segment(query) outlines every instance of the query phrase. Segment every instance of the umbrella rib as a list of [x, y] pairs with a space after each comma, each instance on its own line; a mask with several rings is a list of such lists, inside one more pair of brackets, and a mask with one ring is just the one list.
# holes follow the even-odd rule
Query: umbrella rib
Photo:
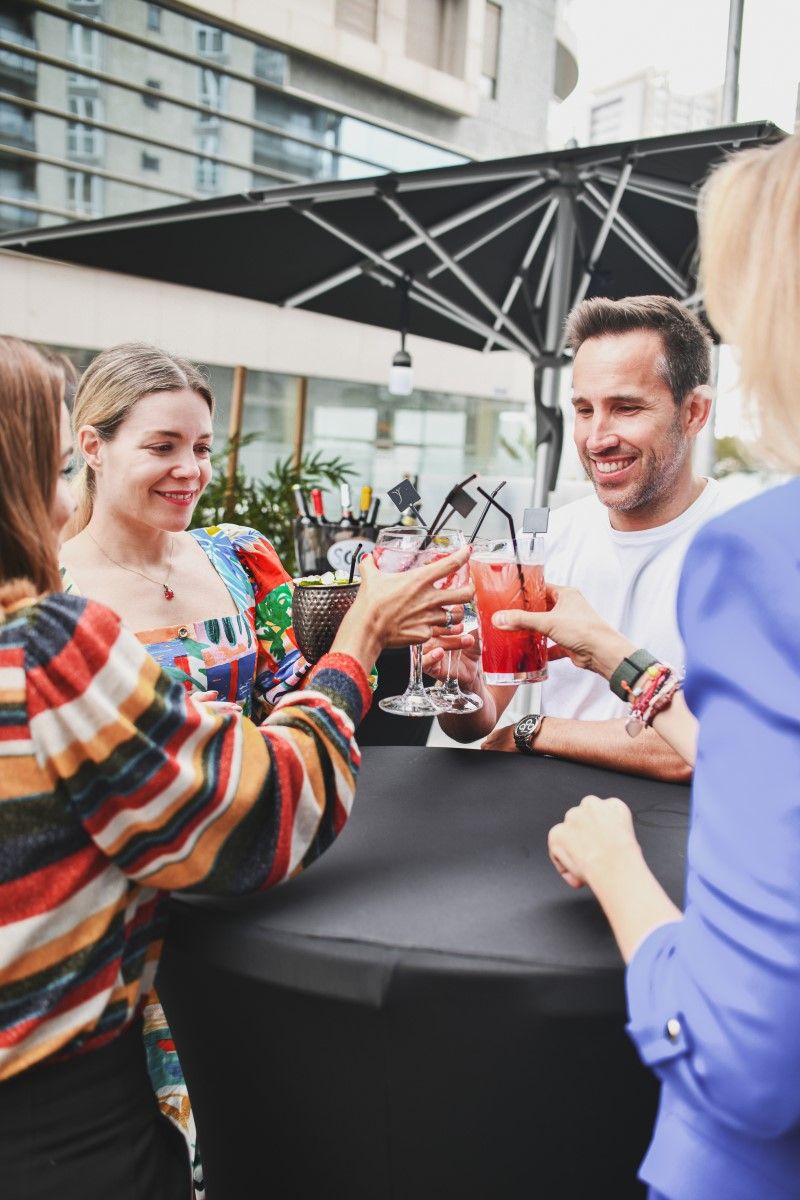
[[555, 259], [555, 248], [556, 238], [554, 230], [551, 236], [543, 265], [542, 272], [534, 299], [534, 309], [537, 311], [541, 309], [554, 265]]
[[[512, 306], [524, 278], [524, 274], [530, 265], [549, 227], [553, 217], [558, 207], [558, 199], [551, 196], [549, 204], [530, 242], [519, 267], [508, 289], [501, 306], [502, 312], [507, 313]], [[484, 353], [490, 350], [494, 341], [493, 335], [487, 341], [483, 348]], [[496, 332], [500, 327], [500, 319], [496, 318], [492, 329]]]
[[[538, 196], [535, 201], [517, 212], [514, 216], [504, 221], [477, 239], [466, 245], [453, 255], [454, 260], [459, 262], [511, 228], [535, 212], [548, 202], [552, 193], [551, 187], [547, 185], [543, 195]], [[425, 273], [428, 279], [433, 279], [448, 268], [440, 262]]]
[[[619, 207], [633, 168], [633, 162], [628, 160], [623, 165], [607, 210], [586, 263], [570, 307], [573, 308], [584, 299], [601, 254], [604, 248], [614, 220], [618, 213]], [[566, 342], [564, 329], [561, 335], [557, 351], [559, 356], [563, 353]]]
[[[665, 271], [660, 264], [650, 259], [624, 228], [615, 222], [612, 226], [612, 230], [620, 240], [638, 255], [643, 262], [664, 279], [673, 290], [684, 292], [683, 283], [678, 287], [672, 271]], [[581, 194], [580, 201], [601, 220], [604, 218], [605, 210], [586, 194]]]
[[[648, 238], [637, 228], [635, 224], [618, 211], [613, 218], [612, 227], [619, 236], [626, 235], [622, 238], [677, 291], [684, 297], [690, 290], [689, 284], [664, 257]], [[597, 215], [603, 217], [609, 206], [609, 199], [592, 183], [586, 182], [584, 186], [586, 192], [600, 208], [600, 212], [595, 211]]]
[[[512, 186], [454, 215], [444, 219], [432, 227], [432, 232], [439, 235], [468, 222], [538, 186], [539, 180], [526, 179], [523, 183]], [[281, 303], [288, 308], [298, 307], [312, 299], [357, 277], [362, 272], [362, 264], [358, 263], [342, 270], [287, 298]], [[414, 236], [399, 241], [384, 251], [383, 256], [388, 260], [394, 259], [419, 246], [422, 242], [421, 238]]]
[[[369, 259], [396, 279], [405, 279], [407, 273], [396, 264], [390, 261], [356, 237], [343, 230], [327, 218], [321, 215], [308, 205], [292, 205], [296, 211]], [[428, 294], [437, 304], [442, 305], [451, 310], [451, 315], [462, 324], [472, 328], [474, 332], [483, 332], [489, 327], [481, 322], [479, 330], [468, 324], [477, 319], [450, 299], [428, 285], [415, 281], [417, 290]], [[517, 351], [524, 348], [506, 337], [503, 340], [506, 348]]]
[[[486, 336], [490, 331], [489, 326], [478, 318], [454, 305], [444, 297], [432, 298], [438, 295], [434, 289], [427, 288], [423, 291], [417, 290], [423, 286], [413, 279], [408, 290], [410, 299], [480, 336]], [[379, 270], [367, 272], [368, 277], [386, 287], [396, 287], [394, 277], [387, 277]], [[498, 342], [507, 349], [519, 354], [522, 348], [502, 335], [498, 337]]]
[[539, 352], [534, 343], [507, 314], [503, 314], [498, 306], [483, 290], [477, 283], [452, 257], [439, 243], [396, 198], [385, 190], [381, 190], [379, 194], [384, 201], [440, 259], [459, 280], [495, 317], [499, 317], [508, 330], [513, 333], [532, 358], [539, 358]]
[[[697, 208], [697, 193], [682, 185], [669, 183], [640, 173], [633, 173], [628, 184], [628, 190], [676, 206], [696, 212]], [[585, 177], [584, 182], [595, 179], [608, 184], [614, 184], [616, 180], [616, 173], [605, 169], [601, 169]]]

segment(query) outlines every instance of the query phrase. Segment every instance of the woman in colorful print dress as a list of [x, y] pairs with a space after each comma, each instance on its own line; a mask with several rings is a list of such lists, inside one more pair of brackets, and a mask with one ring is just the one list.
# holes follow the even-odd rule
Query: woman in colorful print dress
[[383, 646], [416, 642], [443, 616], [442, 601], [464, 602], [468, 589], [443, 594], [433, 583], [458, 567], [464, 554], [401, 576], [383, 575], [366, 563], [359, 597], [341, 625], [333, 650], [311, 671], [306, 690], [282, 698], [259, 730], [234, 707], [200, 703], [162, 669], [110, 609], [80, 596], [62, 594], [56, 556], [58, 534], [73, 508], [65, 476], [72, 450], [61, 372], [38, 352], [15, 339], [0, 338], [0, 758], [0, 1177], [3, 1195], [39, 1200], [78, 1195], [84, 1200], [185, 1200], [191, 1188], [185, 1146], [159, 1112], [147, 1077], [141, 1027], [142, 1001], [158, 965], [165, 895], [173, 889], [231, 896], [259, 891], [286, 878], [318, 857], [340, 832], [350, 811], [359, 756], [353, 733], [370, 700], [366, 672]]
[[[195, 508], [210, 479], [214, 400], [207, 381], [191, 364], [145, 344], [127, 344], [100, 353], [82, 376], [75, 399], [72, 424], [84, 465], [76, 482], [79, 507], [61, 556], [64, 590], [100, 601], [115, 610], [164, 670], [191, 691], [239, 706], [245, 714], [261, 720], [281, 698], [304, 684], [311, 669], [297, 648], [291, 626], [291, 582], [269, 540], [253, 529], [229, 525], [186, 532]], [[202, 1196], [202, 1175], [188, 1094], [163, 1011], [153, 994], [148, 1005], [145, 1031], [152, 1077], [162, 1108], [184, 1131], [193, 1157], [197, 1194]]]

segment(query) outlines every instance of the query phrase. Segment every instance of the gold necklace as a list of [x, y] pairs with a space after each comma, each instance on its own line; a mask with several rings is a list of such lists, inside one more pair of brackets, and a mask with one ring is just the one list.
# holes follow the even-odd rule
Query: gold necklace
[[129, 567], [119, 562], [106, 552], [93, 536], [86, 527], [86, 533], [106, 559], [119, 568], [135, 574], [162, 588], [165, 600], [170, 601], [174, 598], [174, 591], [169, 585], [172, 567], [172, 562], [174, 547], [174, 535], [170, 541], [170, 553], [166, 579], [162, 584], [137, 569]]

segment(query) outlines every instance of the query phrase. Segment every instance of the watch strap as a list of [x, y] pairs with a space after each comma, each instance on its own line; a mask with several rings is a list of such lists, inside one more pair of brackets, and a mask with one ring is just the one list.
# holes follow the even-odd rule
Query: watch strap
[[630, 698], [630, 691], [648, 668], [659, 661], [645, 649], [638, 649], [622, 660], [609, 679], [609, 685], [612, 692], [622, 700], [628, 702]]
[[532, 713], [521, 718], [514, 727], [514, 740], [517, 751], [524, 754], [534, 754], [530, 742], [540, 728], [543, 718], [542, 714]]

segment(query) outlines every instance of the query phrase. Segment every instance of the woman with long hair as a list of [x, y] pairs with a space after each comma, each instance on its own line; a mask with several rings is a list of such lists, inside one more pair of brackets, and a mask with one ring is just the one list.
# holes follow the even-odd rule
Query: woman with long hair
[[656, 663], [602, 622], [572, 589], [552, 588], [548, 614], [496, 614], [500, 628], [527, 628], [545, 633], [566, 649], [576, 663], [602, 673], [616, 687], [628, 686], [633, 732], [651, 722], [686, 760], [695, 763], [684, 913], [673, 905], [643, 861], [628, 808], [619, 800], [586, 796], [549, 835], [549, 855], [568, 885], [591, 887], [608, 918], [627, 965], [628, 1029], [643, 1059], [662, 1080], [661, 1102], [653, 1140], [640, 1172], [655, 1200], [794, 1200], [800, 1195], [800, 612], [800, 338], [800, 136], [774, 146], [738, 153], [712, 176], [701, 197], [701, 274], [707, 312], [719, 332], [739, 353], [742, 391], [749, 398], [764, 460], [795, 477], [706, 524], [688, 550], [677, 605], [686, 648], [685, 705], [678, 690], [679, 679], [669, 665]]
[[234, 895], [257, 892], [290, 876], [319, 856], [342, 829], [352, 804], [359, 755], [353, 732], [370, 700], [366, 674], [383, 646], [417, 642], [443, 618], [442, 602], [463, 603], [472, 589], [440, 591], [433, 586], [466, 559], [466, 552], [402, 575], [383, 575], [367, 562], [358, 595], [328, 655], [315, 666], [305, 690], [281, 699], [260, 729], [235, 710], [197, 702], [152, 659], [111, 609], [58, 591], [57, 537], [73, 508], [65, 476], [72, 454], [60, 369], [39, 352], [15, 339], [0, 338], [0, 778], [0, 1178], [3, 1195], [39, 1200], [78, 1195], [84, 1200], [187, 1200], [191, 1184], [185, 1145], [158, 1110], [146, 1071], [140, 1008], [158, 965], [165, 896], [172, 890]]
[[[109, 348], [94, 359], [80, 379], [73, 408], [73, 428], [83, 462], [74, 482], [78, 506], [61, 556], [64, 591], [97, 599], [117, 612], [159, 664], [188, 690], [239, 705], [247, 715], [264, 716], [281, 697], [303, 685], [311, 669], [296, 646], [291, 620], [292, 598], [290, 578], [269, 540], [257, 530], [232, 524], [186, 531], [210, 476], [215, 400], [206, 377], [192, 363], [145, 343], [128, 343]], [[188, 1142], [198, 1198], [203, 1193], [202, 1168], [187, 1088], [162, 1007], [153, 993], [146, 1004], [144, 1027], [150, 1073], [163, 1112], [178, 1126]]]

